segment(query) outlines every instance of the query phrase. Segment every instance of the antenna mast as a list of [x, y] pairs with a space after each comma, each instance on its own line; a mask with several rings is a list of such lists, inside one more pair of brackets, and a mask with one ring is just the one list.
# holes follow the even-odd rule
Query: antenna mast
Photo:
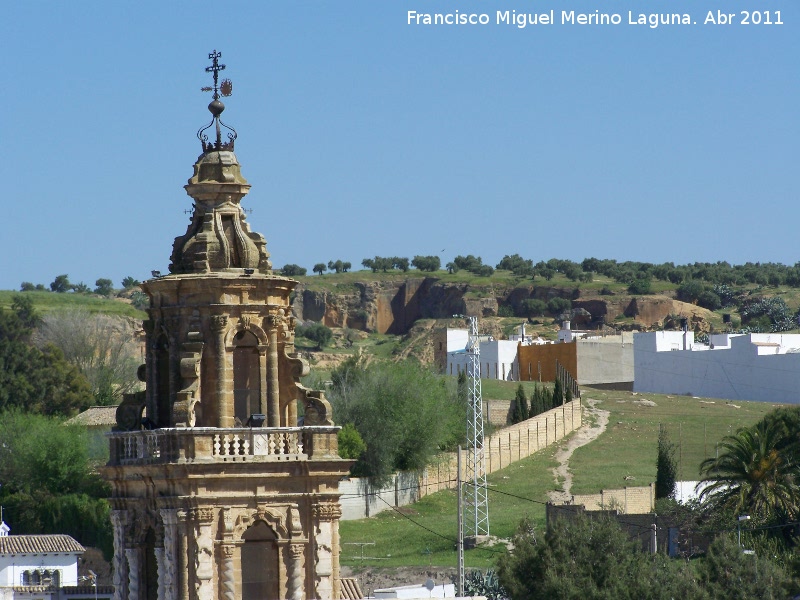
[[466, 317], [469, 323], [469, 332], [467, 350], [468, 357], [467, 370], [469, 393], [469, 401], [467, 427], [467, 441], [468, 445], [467, 456], [466, 475], [465, 479], [468, 485], [462, 486], [464, 514], [464, 522], [467, 526], [466, 535], [475, 539], [476, 543], [479, 536], [489, 536], [488, 506], [484, 446], [484, 423], [480, 371], [480, 347], [478, 335], [478, 317]]

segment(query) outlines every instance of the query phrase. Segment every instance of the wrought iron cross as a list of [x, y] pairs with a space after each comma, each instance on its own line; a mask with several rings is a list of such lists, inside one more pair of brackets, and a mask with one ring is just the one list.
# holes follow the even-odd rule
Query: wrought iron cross
[[222, 96], [230, 96], [232, 91], [232, 82], [228, 79], [224, 79], [220, 84], [218, 80], [219, 72], [226, 69], [226, 65], [218, 63], [222, 53], [215, 50], [207, 56], [213, 61], [211, 66], [205, 68], [205, 72], [213, 72], [214, 83], [214, 87], [204, 87], [200, 89], [203, 91], [213, 91], [213, 96], [214, 100], [218, 100]]

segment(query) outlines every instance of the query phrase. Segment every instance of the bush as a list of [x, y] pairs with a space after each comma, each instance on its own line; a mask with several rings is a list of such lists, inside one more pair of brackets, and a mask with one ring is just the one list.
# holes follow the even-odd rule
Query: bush
[[366, 445], [355, 427], [352, 423], [346, 423], [337, 434], [338, 446], [338, 453], [341, 458], [354, 460], [359, 459], [366, 450]]
[[530, 298], [523, 301], [521, 306], [522, 308], [523, 315], [527, 317], [542, 316], [549, 306], [544, 301], [534, 298]]
[[296, 327], [296, 335], [303, 337], [316, 343], [318, 349], [322, 349], [325, 345], [329, 344], [332, 338], [332, 332], [330, 328], [320, 323], [314, 323], [310, 325], [300, 325]]
[[563, 298], [558, 297], [550, 299], [547, 304], [547, 308], [550, 313], [554, 315], [559, 315], [571, 309], [572, 305], [571, 300]]
[[646, 295], [651, 293], [651, 280], [648, 278], [636, 278], [628, 287], [628, 293], [635, 295]]
[[282, 275], [291, 277], [294, 276], [305, 276], [307, 273], [307, 269], [298, 265], [290, 263], [291, 264], [285, 264], [281, 270]]

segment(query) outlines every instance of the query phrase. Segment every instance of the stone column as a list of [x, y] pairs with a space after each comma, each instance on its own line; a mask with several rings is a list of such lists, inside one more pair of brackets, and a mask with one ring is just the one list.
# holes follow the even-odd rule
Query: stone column
[[264, 415], [268, 415], [268, 372], [267, 359], [268, 345], [264, 344], [259, 344], [257, 348], [259, 353], [259, 412]]
[[232, 403], [228, 402], [227, 393], [228, 386], [227, 381], [225, 334], [228, 323], [228, 317], [225, 315], [213, 315], [211, 318], [211, 327], [215, 337], [216, 353], [216, 389], [217, 413], [218, 427], [227, 428], [233, 427], [234, 423], [234, 418], [232, 412]]
[[304, 600], [305, 596], [303, 569], [303, 560], [305, 545], [301, 544], [292, 544], [289, 549], [290, 558], [291, 560], [288, 581], [288, 597], [292, 600]]
[[173, 509], [161, 509], [159, 510], [164, 528], [164, 548], [163, 571], [159, 569], [159, 598], [165, 600], [175, 600], [176, 596], [175, 573], [178, 560], [179, 545], [178, 542], [178, 521], [177, 510]]
[[127, 559], [129, 576], [128, 581], [128, 600], [140, 600], [140, 569], [139, 548], [126, 548], [125, 553]]
[[165, 557], [165, 552], [163, 547], [155, 547], [154, 551], [156, 559], [157, 571], [157, 595], [158, 599], [165, 599], [164, 582], [166, 574]]
[[338, 598], [338, 593], [334, 588], [335, 584], [338, 589], [339, 555], [338, 520], [341, 515], [341, 510], [338, 504], [326, 503], [313, 505], [312, 513], [315, 523], [315, 536], [314, 543], [316, 567], [315, 598], [322, 600], [330, 600]]
[[236, 545], [227, 543], [220, 546], [221, 567], [220, 576], [220, 598], [223, 600], [236, 600], [235, 591], [236, 586], [235, 581], [235, 569], [234, 560]]
[[214, 509], [207, 507], [194, 509], [192, 516], [195, 523], [196, 530], [194, 556], [195, 595], [193, 600], [214, 600], [215, 595], [212, 585], [214, 571], [213, 532]]
[[268, 332], [269, 337], [268, 366], [268, 402], [267, 423], [269, 427], [280, 427], [280, 407], [278, 369], [278, 328], [282, 320], [276, 315], [269, 315], [266, 320], [269, 327]]
[[128, 568], [127, 561], [125, 555], [125, 546], [127, 518], [127, 511], [123, 510], [112, 510], [110, 516], [112, 524], [113, 536], [114, 555], [112, 564], [113, 570], [113, 579], [114, 591], [113, 600], [127, 600], [128, 596], [127, 592]]
[[188, 513], [184, 510], [178, 510], [176, 514], [178, 522], [177, 532], [178, 536], [177, 542], [178, 570], [175, 584], [180, 590], [179, 600], [189, 600], [189, 579], [188, 566], [189, 562], [188, 557], [189, 548], [188, 539]]

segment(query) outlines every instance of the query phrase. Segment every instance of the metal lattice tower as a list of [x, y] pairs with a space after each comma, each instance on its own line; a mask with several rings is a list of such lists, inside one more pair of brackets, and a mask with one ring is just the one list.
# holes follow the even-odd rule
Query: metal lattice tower
[[480, 371], [480, 350], [478, 334], [478, 317], [467, 317], [469, 324], [469, 333], [467, 349], [468, 359], [467, 368], [469, 399], [467, 427], [467, 457], [463, 491], [464, 522], [466, 536], [489, 536], [488, 504], [486, 482], [486, 473], [484, 447], [484, 423]]

